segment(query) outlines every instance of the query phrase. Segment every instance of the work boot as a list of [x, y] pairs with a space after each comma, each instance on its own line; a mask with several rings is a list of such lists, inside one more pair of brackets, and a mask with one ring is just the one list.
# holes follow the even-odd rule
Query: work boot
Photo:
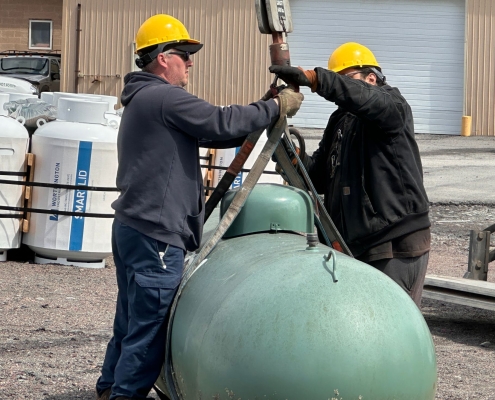
[[96, 400], [109, 400], [109, 398], [111, 394], [111, 388], [108, 388], [100, 395], [99, 396], [97, 391], [96, 394]]

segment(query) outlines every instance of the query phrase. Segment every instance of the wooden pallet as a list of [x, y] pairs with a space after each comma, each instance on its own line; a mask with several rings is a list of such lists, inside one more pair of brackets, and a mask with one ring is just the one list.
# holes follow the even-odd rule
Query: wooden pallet
[[[212, 187], [213, 185], [213, 174], [215, 172], [211, 169], [207, 169], [203, 182], [204, 186], [207, 187]], [[209, 148], [208, 151], [207, 155], [209, 159], [205, 164], [210, 166], [214, 165], [216, 151], [217, 150]], [[207, 201], [212, 192], [211, 190], [205, 190], [205, 198]]]

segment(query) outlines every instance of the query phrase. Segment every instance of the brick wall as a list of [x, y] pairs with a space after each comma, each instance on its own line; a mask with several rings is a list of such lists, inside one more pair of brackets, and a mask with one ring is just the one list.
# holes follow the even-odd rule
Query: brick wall
[[61, 45], [62, 23], [63, 0], [0, 0], [0, 51], [13, 49], [18, 50], [29, 50], [29, 45], [28, 41], [29, 25], [29, 19], [51, 20], [53, 33], [52, 41], [54, 50], [61, 50]]

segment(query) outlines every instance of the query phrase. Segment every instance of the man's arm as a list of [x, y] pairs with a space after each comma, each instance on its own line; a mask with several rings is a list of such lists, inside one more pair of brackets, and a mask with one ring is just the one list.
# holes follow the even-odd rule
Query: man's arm
[[318, 83], [316, 91], [319, 95], [332, 102], [347, 111], [375, 123], [384, 131], [390, 134], [398, 134], [403, 130], [406, 117], [405, 116], [407, 103], [400, 95], [396, 95], [384, 87], [374, 86], [360, 80], [346, 77], [322, 68], [315, 68]]
[[246, 106], [235, 105], [222, 107], [213, 105], [197, 97], [178, 87], [172, 87], [164, 97], [162, 107], [162, 116], [166, 124], [199, 139], [204, 139], [212, 141], [220, 141], [244, 137], [250, 133], [267, 127], [279, 114], [279, 107], [275, 100], [259, 101]]

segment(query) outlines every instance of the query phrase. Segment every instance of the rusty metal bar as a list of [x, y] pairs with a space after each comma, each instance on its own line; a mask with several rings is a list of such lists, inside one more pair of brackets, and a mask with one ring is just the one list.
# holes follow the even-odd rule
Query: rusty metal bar
[[470, 243], [469, 247], [468, 270], [465, 274], [464, 278], [475, 280], [487, 281], [488, 269], [488, 265], [491, 260], [490, 259], [495, 256], [495, 252], [490, 252], [490, 242], [491, 232], [490, 227], [483, 231], [473, 230], [470, 231]]

